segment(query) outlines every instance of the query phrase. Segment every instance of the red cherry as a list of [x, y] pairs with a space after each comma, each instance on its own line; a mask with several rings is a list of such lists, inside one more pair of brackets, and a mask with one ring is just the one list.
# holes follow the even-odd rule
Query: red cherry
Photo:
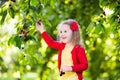
[[120, 23], [120, 19], [118, 19], [118, 23]]
[[16, 2], [16, 0], [11, 0], [12, 2]]
[[42, 24], [38, 21], [37, 23], [40, 25]]
[[42, 19], [40, 18], [41, 19], [37, 22], [40, 26], [41, 24]]
[[24, 32], [24, 34], [26, 35], [30, 32], [28, 31]]
[[28, 41], [29, 39], [26, 35], [24, 41]]

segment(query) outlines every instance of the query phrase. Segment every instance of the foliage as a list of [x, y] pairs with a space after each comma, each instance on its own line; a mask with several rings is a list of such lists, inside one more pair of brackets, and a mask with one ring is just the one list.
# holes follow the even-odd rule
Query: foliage
[[[28, 79], [33, 80], [37, 79], [42, 80], [55, 80], [59, 77], [59, 73], [57, 69], [56, 51], [48, 47], [47, 46], [41, 37], [38, 31], [36, 31], [35, 22], [39, 20], [41, 18], [45, 27], [45, 28], [50, 35], [55, 39], [57, 34], [56, 27], [59, 22], [66, 19], [71, 18], [77, 20], [80, 25], [81, 31], [81, 38], [85, 47], [89, 63], [89, 68], [84, 74], [85, 80], [120, 80], [120, 70], [119, 72], [120, 66], [120, 12], [120, 1], [118, 0], [12, 0], [6, 1], [7, 0], [3, 1], [5, 2], [0, 8], [0, 63], [0, 79], [4, 80], [6, 79], [13, 80], [20, 79], [24, 80]], [[12, 72], [13, 74], [10, 73]]]

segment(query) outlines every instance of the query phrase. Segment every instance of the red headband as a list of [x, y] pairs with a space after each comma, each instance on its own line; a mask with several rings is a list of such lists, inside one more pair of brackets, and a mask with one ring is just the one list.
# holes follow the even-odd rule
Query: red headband
[[70, 27], [71, 29], [71, 30], [75, 31], [78, 30], [78, 26], [76, 22], [74, 21], [73, 21]]

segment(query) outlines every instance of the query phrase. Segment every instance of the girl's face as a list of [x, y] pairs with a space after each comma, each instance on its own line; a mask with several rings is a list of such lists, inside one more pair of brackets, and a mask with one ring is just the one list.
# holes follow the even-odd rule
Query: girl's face
[[59, 32], [60, 41], [64, 43], [70, 43], [72, 40], [72, 30], [71, 30], [69, 25], [65, 24], [64, 24], [60, 27]]

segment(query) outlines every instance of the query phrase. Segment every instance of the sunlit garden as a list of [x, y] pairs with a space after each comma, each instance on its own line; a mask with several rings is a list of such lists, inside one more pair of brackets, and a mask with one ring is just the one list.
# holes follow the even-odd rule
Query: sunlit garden
[[57, 34], [56, 26], [62, 21], [68, 19], [75, 19], [80, 25], [80, 36], [83, 47], [84, 46], [88, 60], [89, 67], [88, 68], [83, 74], [84, 78], [84, 80], [120, 80], [120, 0], [0, 0], [0, 80], [58, 80], [60, 74], [58, 68], [58, 61], [57, 63], [58, 57], [58, 52], [55, 50], [47, 46], [47, 45], [42, 38], [41, 35], [36, 28], [35, 22], [42, 18], [42, 21], [47, 32], [51, 35], [54, 40], [56, 40]]

